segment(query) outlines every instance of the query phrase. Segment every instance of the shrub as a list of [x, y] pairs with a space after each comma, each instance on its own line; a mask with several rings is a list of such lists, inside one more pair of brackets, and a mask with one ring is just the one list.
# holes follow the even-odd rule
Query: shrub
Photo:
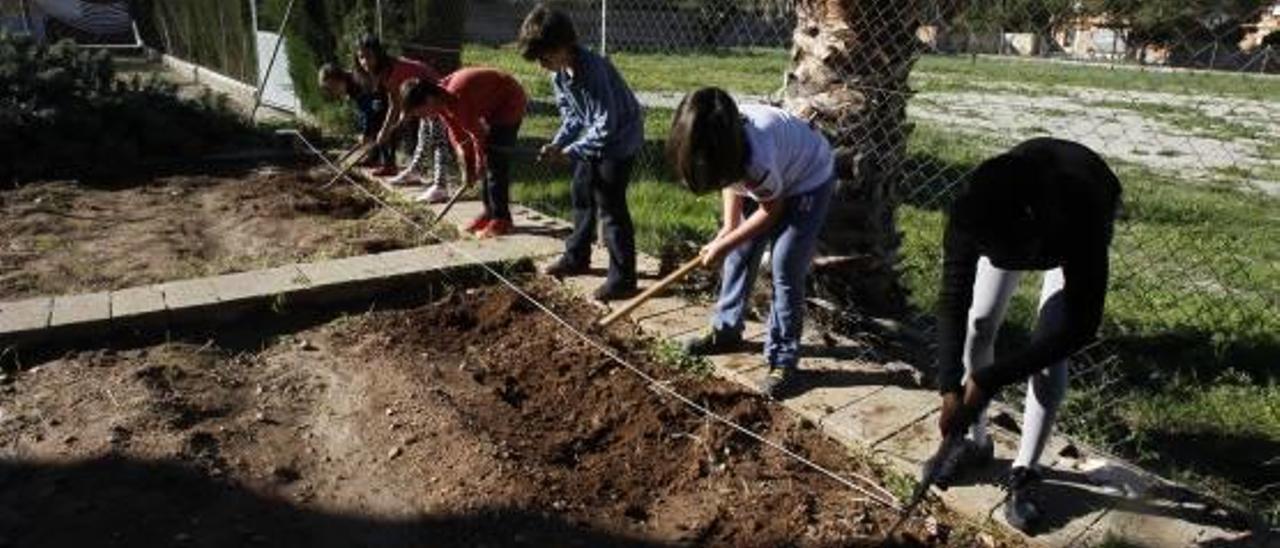
[[90, 177], [119, 175], [138, 168], [141, 163], [187, 158], [228, 148], [231, 143], [260, 142], [262, 137], [229, 111], [221, 101], [208, 94], [196, 100], [180, 100], [173, 85], [153, 79], [117, 80], [110, 57], [106, 53], [84, 50], [67, 40], [47, 47], [25, 38], [0, 35], [0, 149], [6, 152], [0, 160], [0, 181], [21, 181], [53, 177]]

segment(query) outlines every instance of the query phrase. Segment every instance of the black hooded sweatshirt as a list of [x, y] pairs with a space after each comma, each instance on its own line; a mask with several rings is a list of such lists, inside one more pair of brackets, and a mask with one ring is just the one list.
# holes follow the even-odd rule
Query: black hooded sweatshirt
[[[938, 308], [939, 344], [939, 389], [944, 393], [960, 391], [965, 370], [962, 359], [978, 259], [986, 255], [996, 267], [1008, 270], [1049, 270], [1062, 267], [1066, 285], [1058, 298], [1065, 299], [1066, 320], [1062, 329], [1044, 335], [1026, 347], [1002, 357], [973, 374], [973, 381], [988, 394], [1019, 381], [1077, 352], [1093, 339], [1101, 322], [1109, 270], [1109, 248], [1121, 190], [1118, 178], [1098, 155], [1083, 145], [1058, 139], [1036, 138], [1025, 142], [979, 167], [953, 203], [945, 232], [942, 286]], [[1025, 211], [1025, 220], [993, 219], [986, 211], [996, 201], [1018, 204], [1013, 210]], [[1035, 250], [1017, 246], [1029, 233], [1042, 235]], [[982, 178], [1004, 178], [1004, 186], [990, 185], [985, 192], [974, 188], [986, 183]], [[1011, 188], [1015, 191], [992, 195], [990, 188]]]

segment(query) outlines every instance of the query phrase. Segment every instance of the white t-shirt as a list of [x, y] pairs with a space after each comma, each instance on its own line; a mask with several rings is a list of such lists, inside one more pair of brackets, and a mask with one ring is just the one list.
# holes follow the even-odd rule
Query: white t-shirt
[[733, 191], [757, 201], [770, 201], [809, 192], [832, 180], [834, 173], [834, 161], [831, 148], [825, 137], [806, 122], [783, 110], [772, 106], [755, 104], [740, 106], [749, 153], [745, 181], [732, 185]]

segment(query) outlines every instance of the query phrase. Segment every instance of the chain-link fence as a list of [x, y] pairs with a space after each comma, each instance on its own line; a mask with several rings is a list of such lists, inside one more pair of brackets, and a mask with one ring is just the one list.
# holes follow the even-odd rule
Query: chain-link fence
[[[703, 239], [715, 231], [715, 201], [687, 199], [670, 182], [660, 151], [672, 110], [683, 93], [704, 85], [723, 86], [744, 101], [777, 102], [820, 123], [841, 152], [841, 177], [864, 188], [843, 195], [854, 203], [829, 221], [852, 225], [848, 239], [869, 238], [882, 243], [850, 244], [854, 261], [893, 258], [894, 233], [876, 232], [888, 202], [901, 245], [895, 256], [916, 324], [929, 333], [940, 276], [943, 212], [955, 188], [980, 161], [1030, 137], [1051, 136], [1078, 141], [1103, 154], [1125, 184], [1124, 213], [1115, 239], [1106, 318], [1100, 341], [1072, 359], [1071, 394], [1059, 422], [1066, 432], [1184, 479], [1201, 480], [1240, 501], [1258, 500], [1274, 515], [1280, 498], [1280, 416], [1274, 366], [1280, 351], [1280, 218], [1276, 215], [1280, 183], [1280, 79], [1273, 58], [1280, 3], [1248, 2], [1221, 5], [1010, 0], [1001, 2], [837, 2], [847, 13], [820, 12], [818, 1], [609, 0], [552, 3], [572, 14], [584, 45], [608, 52], [647, 108], [647, 139], [632, 199], [647, 251], [661, 253], [665, 242]], [[537, 3], [525, 0], [472, 0], [467, 21], [467, 63], [499, 66], [522, 76], [536, 103], [522, 135], [532, 148], [557, 127], [545, 74], [517, 57], [511, 46], [521, 18]], [[524, 166], [517, 195], [536, 206], [566, 211], [568, 174], [530, 163]], [[1039, 285], [1031, 275], [1015, 298], [1000, 343], [1009, 350], [1027, 342], [1034, 321]], [[1011, 391], [1005, 399], [1017, 405], [1022, 394]], [[842, 20], [819, 22], [833, 13]]]

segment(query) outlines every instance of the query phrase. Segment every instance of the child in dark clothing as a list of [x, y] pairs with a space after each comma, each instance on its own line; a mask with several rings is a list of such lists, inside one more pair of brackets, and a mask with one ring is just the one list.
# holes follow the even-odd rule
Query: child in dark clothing
[[[356, 117], [357, 126], [361, 134], [360, 144], [364, 145], [374, 142], [385, 120], [389, 108], [384, 97], [375, 91], [367, 89], [359, 84], [352, 73], [330, 62], [320, 69], [318, 78], [320, 86], [330, 97], [345, 97], [352, 102]], [[395, 154], [394, 147], [386, 145], [376, 147], [368, 154], [364, 166], [369, 167], [395, 169]]]
[[626, 198], [635, 156], [643, 144], [643, 113], [633, 93], [615, 67], [606, 59], [578, 45], [576, 33], [569, 16], [540, 4], [525, 18], [518, 41], [522, 56], [551, 72], [556, 101], [562, 118], [561, 127], [550, 143], [542, 147], [540, 157], [546, 161], [572, 161], [574, 174], [571, 190], [575, 229], [566, 241], [564, 255], [545, 272], [558, 278], [588, 272], [592, 241], [596, 238], [596, 221], [598, 212], [610, 258], [607, 281], [595, 292], [596, 299], [605, 301], [626, 298], [636, 291], [636, 258], [634, 229]]
[[[1035, 138], [981, 164], [955, 198], [945, 231], [942, 283], [938, 308], [938, 372], [943, 401], [939, 427], [945, 435], [967, 434], [961, 449], [944, 461], [938, 475], [947, 481], [965, 469], [979, 468], [993, 459], [993, 444], [987, 432], [986, 403], [1005, 385], [1028, 382], [1019, 451], [1012, 464], [1008, 481], [1009, 498], [1004, 507], [1007, 522], [1024, 532], [1035, 527], [1042, 515], [1033, 490], [1039, 482], [1039, 461], [1067, 387], [1067, 358], [1091, 342], [1102, 320], [1109, 269], [1109, 249], [1121, 192], [1120, 181], [1099, 155], [1079, 143], [1049, 138]], [[1044, 271], [1039, 312], [1032, 340], [1025, 348], [997, 357], [994, 352], [996, 336], [1007, 305], [1025, 271]]]

